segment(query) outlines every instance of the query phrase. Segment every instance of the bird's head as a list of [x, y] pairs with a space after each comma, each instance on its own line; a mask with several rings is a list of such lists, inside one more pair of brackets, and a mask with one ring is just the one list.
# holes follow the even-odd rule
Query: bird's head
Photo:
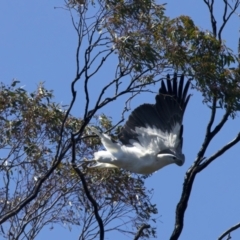
[[177, 164], [178, 166], [182, 166], [184, 164], [185, 158], [184, 154], [177, 154], [172, 151], [169, 149], [167, 150], [161, 151], [161, 152], [157, 154], [157, 160], [162, 162], [165, 166], [166, 165], [173, 163]]

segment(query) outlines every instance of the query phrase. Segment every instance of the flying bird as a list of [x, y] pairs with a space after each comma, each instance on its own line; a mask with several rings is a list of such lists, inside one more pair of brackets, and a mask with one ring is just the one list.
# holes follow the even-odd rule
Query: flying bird
[[177, 75], [175, 74], [172, 80], [168, 74], [165, 84], [164, 80], [161, 82], [161, 86], [157, 95], [156, 96], [156, 104], [144, 104], [139, 106], [130, 114], [129, 118], [121, 130], [118, 136], [119, 142], [112, 141], [111, 137], [108, 135], [100, 132], [95, 128], [91, 127], [92, 131], [99, 136], [102, 143], [106, 150], [107, 151], [99, 151], [94, 153], [94, 160], [98, 163], [90, 168], [122, 168], [135, 173], [144, 174], [150, 174], [170, 164], [174, 163], [181, 167], [184, 163], [185, 157], [182, 152], [183, 138], [183, 127], [182, 123], [185, 110], [191, 94], [188, 95], [190, 80], [188, 80], [184, 87], [184, 75], [181, 76], [178, 83]]

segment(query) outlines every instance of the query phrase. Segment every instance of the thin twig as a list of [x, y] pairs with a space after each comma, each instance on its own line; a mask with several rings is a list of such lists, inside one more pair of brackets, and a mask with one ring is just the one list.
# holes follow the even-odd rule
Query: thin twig
[[203, 157], [208, 146], [213, 136], [211, 134], [211, 130], [213, 123], [215, 119], [216, 111], [216, 104], [217, 100], [216, 97], [214, 97], [211, 109], [211, 114], [209, 122], [206, 129], [205, 139], [199, 152], [198, 153], [196, 163], [200, 162]]
[[215, 105], [213, 101], [212, 114], [209, 123], [207, 127], [207, 131], [205, 136], [206, 136], [203, 144], [202, 147], [197, 156], [198, 156], [196, 162], [198, 163], [202, 162], [203, 158], [203, 157], [208, 146], [211, 141], [222, 128], [226, 122], [230, 114], [228, 110], [227, 109], [221, 120], [215, 127], [211, 132], [211, 129], [216, 112], [216, 103], [215, 101]]
[[219, 240], [223, 240], [223, 238], [227, 236], [228, 234], [229, 236], [231, 232], [239, 228], [240, 228], [240, 223], [239, 223], [235, 225], [230, 228], [221, 235], [218, 239]]
[[214, 154], [208, 159], [205, 161], [199, 166], [197, 171], [199, 172], [203, 170], [205, 168], [212, 162], [217, 158], [223, 154], [232, 147], [240, 141], [240, 134], [239, 132], [235, 139], [230, 142], [227, 144]]
[[136, 234], [134, 238], [134, 240], [138, 240], [141, 236], [144, 229], [146, 229], [150, 228], [150, 225], [145, 224], [143, 225], [142, 225]]

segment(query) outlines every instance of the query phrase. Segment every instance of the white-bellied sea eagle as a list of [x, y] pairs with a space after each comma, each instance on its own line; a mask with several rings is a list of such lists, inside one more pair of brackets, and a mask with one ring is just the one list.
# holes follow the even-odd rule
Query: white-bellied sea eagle
[[185, 109], [188, 103], [190, 96], [188, 92], [190, 81], [189, 79], [184, 87], [184, 75], [180, 76], [179, 84], [176, 73], [171, 80], [168, 74], [166, 81], [166, 83], [162, 80], [159, 92], [156, 96], [156, 104], [145, 104], [141, 105], [134, 110], [125, 124], [122, 128], [118, 136], [119, 142], [112, 141], [110, 136], [100, 132], [95, 128], [91, 127], [91, 130], [100, 137], [102, 143], [106, 150], [107, 151], [99, 151], [94, 153], [94, 160], [98, 163], [91, 168], [122, 168], [135, 173], [144, 174], [150, 174], [169, 164], [174, 163], [181, 167], [186, 159], [182, 152], [183, 138], [183, 127], [182, 123]]

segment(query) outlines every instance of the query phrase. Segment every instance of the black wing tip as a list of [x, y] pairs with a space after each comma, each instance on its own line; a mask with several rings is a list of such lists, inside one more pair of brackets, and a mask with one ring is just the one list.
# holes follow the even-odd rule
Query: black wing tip
[[[190, 80], [184, 85], [184, 75], [180, 75], [180, 80], [178, 80], [178, 75], [175, 73], [172, 79], [168, 74], [166, 81], [161, 81], [161, 86], [159, 92], [156, 96], [156, 102], [154, 105], [150, 104], [145, 104], [141, 105], [134, 110], [130, 115], [128, 119], [122, 128], [118, 136], [120, 141], [125, 145], [129, 145], [131, 141], [129, 140], [138, 141], [138, 135], [135, 130], [136, 127], [156, 127], [164, 131], [171, 131], [176, 124], [177, 123], [182, 124], [183, 115], [188, 102], [190, 97], [190, 95], [187, 96], [188, 89], [190, 85]], [[180, 137], [182, 134], [180, 132]]]
[[[162, 80], [161, 82], [161, 86], [159, 90], [159, 94], [156, 97], [160, 94], [175, 98], [179, 104], [183, 109], [185, 109], [189, 100], [190, 96], [191, 96], [188, 92], [192, 78], [189, 78], [184, 85], [184, 81], [185, 75], [183, 74], [179, 75], [176, 73], [174, 73], [172, 79], [169, 74], [167, 74], [166, 81]], [[179, 77], [179, 82], [178, 80]]]
[[175, 73], [171, 78], [168, 74], [166, 80], [163, 80], [160, 87], [159, 92], [156, 96], [156, 102], [154, 106], [159, 117], [159, 123], [165, 131], [171, 131], [176, 123], [182, 124], [182, 122], [185, 110], [191, 95], [188, 95], [188, 90], [190, 85], [191, 79], [189, 79], [185, 84], [184, 79], [184, 74], [178, 75]]

